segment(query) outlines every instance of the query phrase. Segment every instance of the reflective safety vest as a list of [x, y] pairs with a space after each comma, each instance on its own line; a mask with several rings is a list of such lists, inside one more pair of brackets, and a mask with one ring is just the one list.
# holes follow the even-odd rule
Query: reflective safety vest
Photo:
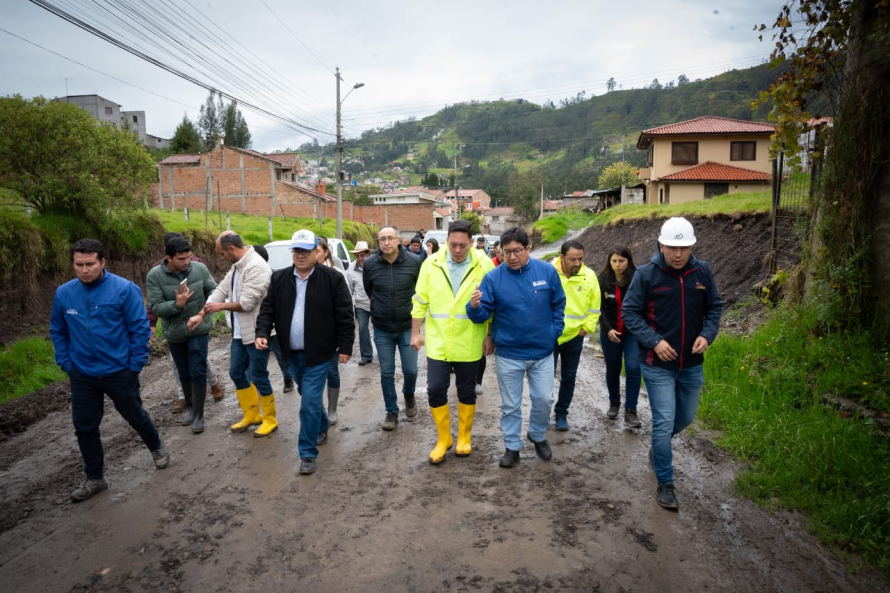
[[565, 328], [558, 340], [558, 344], [562, 344], [576, 337], [582, 328], [589, 334], [593, 333], [599, 320], [601, 296], [598, 280], [594, 272], [582, 264], [581, 268], [577, 274], [571, 277], [565, 277], [561, 263], [561, 258], [556, 258], [553, 263], [558, 274], [566, 296], [565, 319]]
[[446, 260], [447, 246], [428, 258], [423, 264], [416, 285], [413, 300], [412, 317], [416, 319], [426, 318], [425, 341], [426, 354], [430, 359], [452, 362], [472, 362], [482, 358], [482, 344], [488, 332], [489, 322], [474, 324], [466, 315], [466, 306], [485, 274], [495, 268], [488, 257], [480, 257], [475, 249], [470, 248], [468, 256], [470, 262], [455, 297]]

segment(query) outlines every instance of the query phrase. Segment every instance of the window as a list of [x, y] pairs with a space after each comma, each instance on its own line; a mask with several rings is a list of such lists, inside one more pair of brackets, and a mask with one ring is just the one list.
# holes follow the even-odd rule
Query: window
[[698, 142], [672, 142], [672, 164], [693, 165], [698, 163]]
[[138, 117], [135, 115], [132, 116], [133, 122], [134, 123], [138, 123]]
[[279, 181], [281, 181], [281, 172], [279, 171], [280, 172], [276, 172], [276, 179]]
[[103, 109], [105, 109], [105, 114], [108, 115], [113, 115], [113, 108], [108, 106], [107, 106]]
[[716, 196], [724, 195], [729, 193], [729, 184], [723, 183], [705, 183], [704, 186], [704, 199], [710, 199]]
[[756, 160], [756, 141], [740, 141], [738, 142], [731, 142], [730, 161], [752, 161]]
[[653, 163], [654, 151], [654, 144], [650, 144], [650, 145], [647, 152], [647, 167], [651, 167]]

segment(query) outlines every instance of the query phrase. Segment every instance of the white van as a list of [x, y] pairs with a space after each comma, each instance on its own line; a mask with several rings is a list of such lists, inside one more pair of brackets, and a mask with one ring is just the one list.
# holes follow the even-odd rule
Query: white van
[[[291, 240], [281, 240], [270, 242], [265, 245], [269, 255], [269, 267], [274, 271], [293, 265], [292, 256], [290, 250]], [[341, 267], [345, 272], [352, 260], [352, 255], [343, 242], [337, 239], [331, 238], [327, 240], [334, 259], [340, 263]]]

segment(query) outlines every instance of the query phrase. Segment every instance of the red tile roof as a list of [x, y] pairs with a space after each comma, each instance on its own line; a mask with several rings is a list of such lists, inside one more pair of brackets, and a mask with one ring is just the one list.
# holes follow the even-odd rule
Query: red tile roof
[[774, 124], [741, 120], [715, 116], [705, 116], [698, 118], [645, 130], [641, 134], [654, 135], [699, 134], [755, 133], [772, 133], [776, 130]]
[[157, 164], [161, 165], [184, 164], [199, 164], [201, 159], [200, 154], [176, 154], [169, 156]]
[[283, 185], [311, 195], [319, 199], [330, 202], [336, 201], [336, 196], [333, 196], [326, 194], [319, 193], [315, 188], [301, 183], [284, 181], [279, 181], [275, 182]]
[[450, 208], [437, 208], [439, 209], [435, 209], [435, 212], [442, 216], [442, 217], [446, 217], [450, 216], [451, 212]]
[[491, 208], [484, 213], [489, 216], [512, 215], [514, 211], [513, 207], [499, 207], [495, 208]]
[[637, 148], [643, 150], [647, 149], [652, 140], [652, 136], [679, 135], [755, 134], [773, 134], [776, 128], [773, 124], [734, 119], [717, 116], [705, 116], [690, 120], [679, 122], [645, 130], [641, 132], [637, 142]]
[[[460, 197], [462, 200], [471, 198], [477, 193], [484, 190], [478, 189], [460, 189]], [[454, 198], [455, 196], [454, 190], [450, 190], [446, 195], [447, 198]]]
[[771, 180], [771, 174], [709, 161], [700, 164], [678, 172], [658, 178], [653, 181], [724, 182], [756, 182], [763, 183]]
[[298, 158], [298, 153], [281, 153], [259, 154], [259, 155], [276, 161], [288, 169], [294, 168], [294, 166]]

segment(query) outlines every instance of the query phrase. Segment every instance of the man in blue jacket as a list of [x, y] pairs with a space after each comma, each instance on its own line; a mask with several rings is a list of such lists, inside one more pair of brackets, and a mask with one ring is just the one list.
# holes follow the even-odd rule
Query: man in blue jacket
[[73, 424], [84, 463], [86, 478], [82, 486], [72, 492], [70, 498], [75, 501], [83, 501], [108, 487], [103, 475], [104, 455], [99, 429], [104, 411], [104, 395], [108, 395], [121, 415], [137, 432], [151, 453], [156, 467], [161, 470], [169, 465], [169, 456], [151, 419], [143, 408], [140, 396], [139, 374], [148, 360], [150, 328], [140, 289], [134, 283], [106, 271], [103, 247], [97, 240], [81, 239], [70, 248], [76, 278], [57, 288], [52, 309], [50, 331], [55, 350], [55, 361], [70, 377]]
[[500, 467], [511, 468], [519, 462], [522, 447], [521, 430], [521, 400], [524, 377], [528, 376], [531, 407], [527, 437], [534, 445], [538, 457], [546, 461], [553, 457], [545, 436], [553, 403], [554, 371], [553, 351], [564, 326], [565, 293], [556, 270], [552, 265], [530, 258], [528, 234], [520, 227], [507, 229], [501, 239], [506, 265], [499, 266], [487, 274], [466, 307], [467, 316], [475, 323], [483, 323], [493, 315], [491, 331], [495, 346], [497, 377], [502, 400], [501, 424], [506, 450], [500, 461]]
[[683, 218], [670, 218], [662, 227], [658, 242], [658, 251], [647, 264], [637, 268], [622, 305], [622, 316], [625, 328], [638, 339], [642, 375], [648, 392], [653, 421], [650, 457], [658, 481], [657, 500], [662, 507], [678, 509], [673, 483], [671, 438], [678, 434], [694, 420], [704, 379], [703, 368], [703, 354], [717, 336], [723, 303], [716, 288], [708, 263], [696, 259], [691, 253], [696, 241], [692, 225]]

